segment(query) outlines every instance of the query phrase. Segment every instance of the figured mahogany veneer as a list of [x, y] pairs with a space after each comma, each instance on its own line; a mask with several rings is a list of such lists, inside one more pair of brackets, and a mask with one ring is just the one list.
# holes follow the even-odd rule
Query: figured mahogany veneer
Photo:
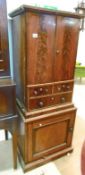
[[74, 70], [75, 66], [77, 49], [79, 32], [80, 28], [80, 21], [83, 16], [75, 13], [63, 12], [28, 6], [22, 6], [14, 11], [9, 15], [13, 18], [12, 22], [13, 42], [13, 52], [14, 78], [16, 82], [17, 110], [19, 117], [18, 128], [18, 132], [19, 136], [18, 139], [19, 157], [24, 170], [26, 171], [32, 168], [40, 165], [65, 154], [72, 151], [72, 139], [74, 127], [74, 123], [76, 114], [76, 109], [72, 103], [72, 99], [74, 83]]

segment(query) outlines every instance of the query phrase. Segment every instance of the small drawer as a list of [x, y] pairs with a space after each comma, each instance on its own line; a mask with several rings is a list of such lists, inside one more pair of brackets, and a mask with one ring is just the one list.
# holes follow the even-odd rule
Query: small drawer
[[72, 93], [65, 93], [67, 94], [58, 95], [57, 98], [57, 103], [59, 104], [68, 103], [66, 102], [71, 102], [72, 100]]
[[29, 90], [29, 96], [31, 97], [36, 96], [47, 95], [52, 93], [52, 86], [51, 85], [49, 86], [42, 86], [38, 87], [40, 86], [36, 87], [30, 87]]
[[30, 99], [29, 102], [29, 108], [30, 110], [39, 109], [46, 107], [49, 107], [55, 105], [59, 105], [64, 103], [71, 102], [72, 97], [72, 93], [68, 93], [66, 94], [58, 95], [54, 96], [56, 95], [52, 96], [46, 97], [35, 99]]
[[72, 91], [73, 89], [73, 82], [69, 83], [65, 83], [59, 84], [54, 85], [54, 93], [59, 93], [63, 92]]

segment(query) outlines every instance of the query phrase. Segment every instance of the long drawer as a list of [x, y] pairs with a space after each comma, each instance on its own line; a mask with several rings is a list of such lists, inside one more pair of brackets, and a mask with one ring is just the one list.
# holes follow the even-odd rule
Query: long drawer
[[47, 96], [41, 98], [37, 98], [28, 100], [28, 107], [31, 111], [32, 110], [43, 108], [48, 106], [49, 107], [55, 105], [63, 104], [69, 102], [71, 102], [72, 97], [72, 93], [62, 93], [64, 94], [54, 95], [49, 96], [45, 97]]

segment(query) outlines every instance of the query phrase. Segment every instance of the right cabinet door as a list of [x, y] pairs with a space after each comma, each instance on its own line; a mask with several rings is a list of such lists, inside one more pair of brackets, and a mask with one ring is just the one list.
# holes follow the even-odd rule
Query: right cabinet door
[[56, 30], [55, 49], [55, 53], [54, 70], [54, 81], [58, 81], [63, 80], [73, 79], [74, 75], [74, 71], [76, 58], [77, 50], [78, 39], [79, 31], [79, 26], [80, 24], [79, 19], [78, 19], [67, 17], [58, 16], [57, 18], [56, 25]]
[[[56, 114], [52, 114], [50, 118], [47, 117], [47, 118], [37, 121], [33, 122], [32, 129], [33, 130], [29, 132], [32, 132], [31, 149], [32, 155], [32, 159], [35, 160], [41, 157], [42, 159], [45, 156], [50, 155], [48, 154], [56, 153], [70, 147], [71, 145], [72, 138], [74, 125], [75, 115], [75, 111], [68, 111], [70, 112], [65, 112], [65, 114], [61, 112], [58, 116], [56, 112], [54, 113]], [[28, 139], [30, 134], [31, 133], [28, 133]], [[28, 131], [29, 129], [29, 124], [28, 126]], [[29, 143], [28, 146], [29, 148]], [[29, 158], [29, 155], [28, 156]]]

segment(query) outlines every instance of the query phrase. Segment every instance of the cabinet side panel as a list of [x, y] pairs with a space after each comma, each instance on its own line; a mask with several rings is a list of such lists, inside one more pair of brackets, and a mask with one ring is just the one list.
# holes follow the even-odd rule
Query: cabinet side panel
[[12, 31], [13, 41], [13, 58], [14, 74], [14, 79], [15, 81], [17, 86], [16, 87], [16, 94], [19, 99], [23, 102], [25, 101], [25, 58], [26, 60], [25, 51], [25, 15], [20, 15], [22, 16], [18, 16], [13, 19], [12, 29], [13, 33]]

